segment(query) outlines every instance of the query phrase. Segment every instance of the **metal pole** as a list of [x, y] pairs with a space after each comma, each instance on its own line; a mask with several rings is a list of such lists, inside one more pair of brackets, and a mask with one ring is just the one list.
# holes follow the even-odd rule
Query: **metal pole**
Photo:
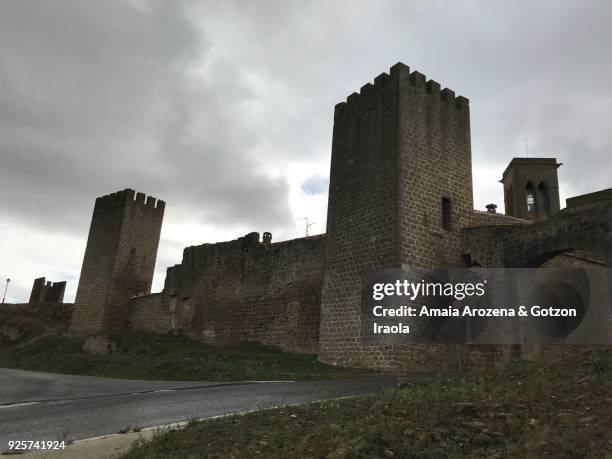
[[2, 304], [6, 303], [5, 302], [6, 295], [8, 288], [8, 286], [11, 280], [12, 279], [8, 278], [6, 280], [6, 284], [4, 293], [2, 301]]
[[300, 219], [305, 221], [305, 236], [308, 237], [309, 235], [309, 228], [315, 224], [315, 222], [313, 222], [309, 223], [309, 218], [307, 217], [298, 217], [298, 220], [301, 220]]

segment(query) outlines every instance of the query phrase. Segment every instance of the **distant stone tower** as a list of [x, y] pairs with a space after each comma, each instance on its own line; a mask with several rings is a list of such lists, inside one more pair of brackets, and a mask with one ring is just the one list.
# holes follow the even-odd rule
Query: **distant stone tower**
[[30, 304], [41, 303], [62, 303], [63, 301], [66, 285], [66, 281], [56, 282], [46, 281], [45, 276], [34, 280], [29, 301]]
[[392, 67], [389, 74], [383, 73], [361, 88], [360, 94], [354, 93], [335, 107], [327, 223], [327, 247], [326, 272], [322, 294], [320, 344], [320, 360], [336, 364], [387, 368], [398, 367], [397, 360], [428, 359], [435, 367], [436, 361], [416, 346], [386, 346], [362, 344], [360, 340], [360, 283], [362, 273], [373, 268], [459, 266], [461, 262], [460, 238], [459, 229], [467, 224], [473, 211], [469, 104], [466, 98], [457, 96], [449, 89], [440, 90], [440, 85], [417, 72], [410, 72], [406, 65], [399, 63]]
[[511, 216], [531, 220], [540, 220], [549, 218], [560, 210], [559, 190], [557, 169], [562, 165], [553, 158], [513, 158], [505, 170], [501, 181], [504, 187], [505, 214]]
[[127, 317], [127, 302], [132, 296], [150, 293], [165, 206], [165, 202], [130, 189], [126, 189], [109, 195], [97, 198], [94, 209], [70, 327], [72, 332], [80, 334], [94, 333], [111, 327], [124, 325]]

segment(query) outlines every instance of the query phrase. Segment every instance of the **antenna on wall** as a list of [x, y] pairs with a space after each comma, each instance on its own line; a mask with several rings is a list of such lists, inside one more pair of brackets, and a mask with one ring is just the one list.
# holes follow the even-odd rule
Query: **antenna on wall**
[[315, 224], [315, 222], [309, 222], [309, 218], [307, 217], [298, 217], [298, 220], [304, 220], [305, 222], [305, 236], [308, 237], [309, 235], [309, 228]]
[[529, 156], [528, 143], [528, 139], [529, 138], [525, 137], [525, 150], [527, 159]]

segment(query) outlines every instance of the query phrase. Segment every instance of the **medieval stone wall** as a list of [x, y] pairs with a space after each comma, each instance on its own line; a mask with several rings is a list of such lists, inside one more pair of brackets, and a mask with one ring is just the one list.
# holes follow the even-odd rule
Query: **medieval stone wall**
[[[335, 107], [327, 223], [327, 234], [271, 244], [271, 234], [252, 233], [233, 241], [185, 248], [181, 264], [168, 268], [163, 292], [149, 295], [165, 203], [128, 189], [96, 200], [73, 316], [71, 330], [78, 333], [90, 333], [128, 324], [132, 329], [184, 333], [204, 341], [218, 344], [249, 340], [301, 352], [318, 352], [320, 360], [333, 364], [393, 370], [420, 371], [488, 366], [505, 360], [514, 350], [505, 346], [415, 345], [373, 345], [361, 343], [360, 328], [361, 276], [371, 269], [408, 267], [423, 268], [471, 266], [498, 267], [538, 266], [572, 249], [611, 266], [610, 235], [612, 231], [612, 190], [568, 200], [568, 208], [557, 213], [556, 182], [547, 179], [537, 165], [546, 161], [547, 173], [556, 172], [557, 162], [545, 159], [514, 161], [529, 166], [529, 179], [545, 183], [551, 195], [544, 221], [529, 222], [523, 218], [473, 211], [469, 101], [399, 63]], [[577, 263], [566, 255], [555, 263]], [[526, 181], [517, 171], [515, 184]], [[523, 194], [517, 199], [526, 204]]]
[[130, 328], [137, 330], [165, 333], [172, 329], [172, 322], [173, 316], [169, 307], [168, 297], [162, 293], [146, 295], [132, 298], [129, 303], [129, 311], [128, 322]]
[[476, 210], [473, 210], [470, 222], [466, 227], [499, 226], [506, 226], [532, 224], [532, 221], [510, 216], [499, 213], [494, 213]]
[[486, 267], [538, 267], [550, 259], [563, 253], [577, 250], [588, 253], [590, 257], [608, 265], [612, 259], [610, 234], [612, 233], [612, 200], [604, 200], [579, 206], [565, 208], [549, 219], [531, 224], [515, 226], [511, 225], [468, 228], [464, 230], [466, 241], [466, 252], [470, 253], [473, 260]]
[[603, 261], [593, 258], [591, 254], [581, 250], [560, 254], [546, 261], [540, 266], [541, 268], [564, 269], [596, 268], [606, 266]]
[[293, 351], [317, 353], [320, 315], [320, 295], [324, 271], [325, 239], [322, 235], [271, 244], [260, 242], [258, 233], [252, 233], [233, 241], [189, 247], [184, 250], [182, 263], [168, 269], [164, 291], [160, 294], [135, 298], [130, 301], [130, 326], [135, 329], [165, 332], [172, 330], [185, 333], [202, 341], [219, 344], [241, 341], [256, 341]]

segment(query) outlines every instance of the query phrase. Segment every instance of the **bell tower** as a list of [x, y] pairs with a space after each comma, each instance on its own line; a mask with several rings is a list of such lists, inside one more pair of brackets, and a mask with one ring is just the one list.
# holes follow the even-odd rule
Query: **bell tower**
[[504, 187], [504, 199], [506, 215], [529, 220], [542, 220], [550, 217], [557, 213], [560, 209], [558, 178], [557, 170], [563, 163], [557, 163], [556, 158], [518, 158], [514, 157], [505, 170], [501, 181]]

